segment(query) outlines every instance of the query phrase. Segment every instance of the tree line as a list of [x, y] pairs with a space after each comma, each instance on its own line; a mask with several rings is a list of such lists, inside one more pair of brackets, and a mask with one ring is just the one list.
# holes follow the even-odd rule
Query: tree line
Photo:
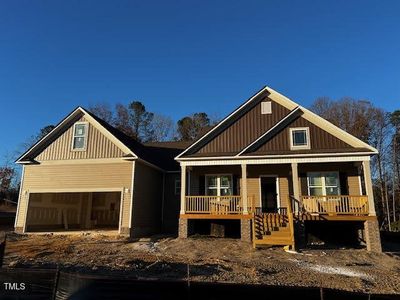
[[106, 103], [98, 103], [89, 107], [89, 111], [93, 113], [110, 124], [114, 126], [129, 136], [141, 142], [157, 142], [175, 140], [190, 141], [195, 139], [219, 121], [215, 118], [212, 118], [205, 112], [194, 113], [179, 119], [175, 124], [171, 117], [148, 111], [143, 103], [139, 101], [132, 101], [126, 105], [122, 104], [116, 104], [114, 108]]
[[[381, 108], [374, 106], [371, 102], [347, 97], [336, 100], [325, 97], [320, 97], [315, 100], [309, 109], [351, 134], [378, 149], [379, 153], [372, 158], [371, 167], [376, 208], [381, 226], [385, 229], [392, 229], [399, 225], [400, 213], [400, 110], [389, 112]], [[129, 136], [141, 142], [169, 141], [170, 140], [193, 141], [203, 134], [217, 123], [219, 119], [210, 117], [206, 112], [194, 113], [179, 119], [175, 124], [171, 117], [148, 111], [143, 103], [139, 101], [132, 101], [127, 104], [117, 104], [113, 106], [107, 103], [98, 103], [89, 107], [89, 111], [120, 130]], [[16, 199], [18, 193], [19, 175], [12, 160], [6, 159], [0, 169], [0, 198]], [[53, 129], [53, 124], [41, 129], [38, 134], [30, 137], [21, 145], [16, 153], [20, 154]]]

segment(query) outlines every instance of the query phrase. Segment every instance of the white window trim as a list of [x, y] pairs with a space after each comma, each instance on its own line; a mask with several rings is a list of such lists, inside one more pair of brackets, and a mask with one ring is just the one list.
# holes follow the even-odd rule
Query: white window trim
[[[89, 130], [88, 122], [82, 121], [83, 122], [78, 122], [74, 123], [73, 128], [72, 138], [71, 145], [71, 150], [74, 151], [86, 151], [87, 145], [88, 130]], [[83, 136], [84, 138], [84, 147], [82, 148], [74, 148], [74, 141], [76, 136], [75, 135], [75, 129], [76, 125], [83, 125], [81, 124], [85, 125], [85, 135]]]
[[[326, 176], [324, 176], [328, 173], [335, 173], [337, 174], [338, 182], [338, 195], [341, 195], [341, 189], [340, 180], [340, 176], [339, 171], [320, 171], [322, 172], [315, 171], [317, 172], [307, 172], [307, 185], [308, 193], [309, 197], [311, 195], [310, 190], [310, 174], [314, 174], [318, 173], [321, 174], [321, 185], [323, 196], [326, 196], [326, 184], [325, 180]], [[314, 185], [313, 187], [315, 187]], [[334, 196], [333, 194], [332, 196]]]
[[279, 175], [260, 175], [259, 178], [259, 191], [260, 207], [262, 207], [262, 190], [261, 181], [263, 177], [266, 177], [275, 178], [276, 182], [276, 186], [277, 202], [277, 206], [278, 212], [281, 207], [280, 190]]
[[[311, 148], [310, 139], [310, 132], [309, 127], [295, 127], [289, 129], [290, 147], [291, 150], [307, 150]], [[307, 144], [305, 145], [300, 145], [298, 146], [294, 145], [293, 136], [293, 131], [297, 131], [299, 130], [305, 130], [306, 132], [306, 138]]]
[[221, 196], [221, 176], [226, 176], [230, 177], [231, 187], [230, 187], [232, 191], [232, 196], [233, 194], [233, 178], [232, 174], [205, 174], [205, 193], [207, 196], [208, 186], [207, 181], [207, 177], [217, 177], [217, 188], [216, 186], [217, 192], [217, 196]]

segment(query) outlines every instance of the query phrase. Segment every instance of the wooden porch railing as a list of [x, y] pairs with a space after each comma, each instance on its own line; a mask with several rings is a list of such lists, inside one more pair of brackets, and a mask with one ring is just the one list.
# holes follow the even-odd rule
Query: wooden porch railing
[[328, 195], [324, 196], [301, 196], [301, 204], [303, 212], [322, 214], [328, 214], [333, 215], [337, 214], [358, 215], [366, 215], [369, 213], [368, 198], [367, 196], [340, 195], [339, 195]]
[[[242, 196], [235, 195], [231, 195], [227, 196], [185, 196], [185, 214], [215, 214], [219, 215], [230, 214], [243, 214], [243, 209]], [[247, 200], [248, 213], [252, 212], [254, 205], [254, 197], [249, 196]]]

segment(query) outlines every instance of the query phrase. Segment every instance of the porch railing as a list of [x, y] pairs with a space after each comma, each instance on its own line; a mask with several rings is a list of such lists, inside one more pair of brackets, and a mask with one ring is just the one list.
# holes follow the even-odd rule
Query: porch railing
[[[215, 214], [219, 215], [230, 214], [243, 214], [243, 207], [242, 196], [234, 195], [227, 196], [185, 196], [185, 214]], [[248, 213], [252, 212], [254, 205], [254, 198], [250, 195], [247, 200]]]
[[328, 195], [324, 196], [301, 196], [301, 204], [303, 212], [334, 215], [338, 214], [357, 215], [366, 215], [369, 213], [368, 198], [367, 196], [339, 195]]

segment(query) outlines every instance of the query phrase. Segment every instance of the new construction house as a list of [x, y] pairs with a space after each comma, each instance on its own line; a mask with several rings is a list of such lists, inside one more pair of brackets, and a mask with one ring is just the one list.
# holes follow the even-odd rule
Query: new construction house
[[375, 212], [370, 167], [370, 160], [377, 150], [270, 88], [265, 86], [205, 134], [192, 143], [172, 142], [142, 144], [129, 137], [81, 107], [76, 109], [57, 125], [55, 129], [33, 146], [16, 161], [24, 167], [15, 230], [21, 232], [107, 229], [132, 237], [144, 236], [159, 232], [177, 233], [183, 239], [195, 233], [237, 237], [250, 242], [256, 247], [260, 245], [275, 245], [302, 246], [306, 243], [347, 242], [365, 244], [368, 250], [381, 251], [378, 223]]

